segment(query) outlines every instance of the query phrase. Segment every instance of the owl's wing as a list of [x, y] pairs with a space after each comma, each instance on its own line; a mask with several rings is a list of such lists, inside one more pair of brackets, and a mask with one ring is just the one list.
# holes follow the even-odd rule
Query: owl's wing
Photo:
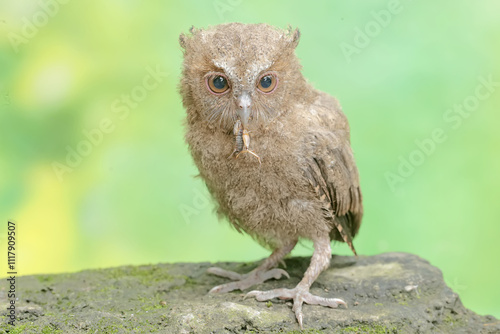
[[322, 100], [320, 105], [313, 106], [312, 116], [317, 119], [317, 127], [306, 136], [306, 143], [309, 147], [309, 152], [305, 174], [317, 195], [323, 202], [324, 215], [326, 219], [331, 220], [335, 227], [330, 234], [331, 239], [342, 241], [346, 242], [354, 253], [356, 254], [352, 241], [360, 226], [363, 212], [362, 199], [359, 182], [359, 176], [350, 145], [348, 123], [337, 102], [332, 98]]

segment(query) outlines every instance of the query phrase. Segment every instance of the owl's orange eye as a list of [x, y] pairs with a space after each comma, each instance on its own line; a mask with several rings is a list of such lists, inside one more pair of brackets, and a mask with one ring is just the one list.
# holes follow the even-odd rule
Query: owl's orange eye
[[222, 94], [226, 92], [229, 88], [229, 85], [227, 80], [225, 76], [217, 74], [215, 74], [207, 77], [206, 82], [207, 86], [211, 92], [218, 95], [218, 94]]
[[278, 80], [277, 76], [273, 73], [267, 73], [263, 75], [262, 75], [259, 80], [257, 86], [258, 89], [262, 92], [267, 94], [270, 93], [275, 90], [276, 86], [277, 86]]

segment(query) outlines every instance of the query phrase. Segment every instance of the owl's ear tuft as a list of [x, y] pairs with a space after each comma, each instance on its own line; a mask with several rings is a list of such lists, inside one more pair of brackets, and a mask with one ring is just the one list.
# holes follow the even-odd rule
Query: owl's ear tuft
[[189, 43], [192, 37], [202, 30], [200, 29], [198, 29], [193, 26], [192, 25], [189, 29], [189, 34], [187, 34], [181, 33], [179, 37], [179, 43], [181, 47], [185, 50], [189, 47]]
[[184, 33], [180, 34], [179, 39], [179, 43], [181, 47], [185, 50], [186, 50], [192, 45], [191, 41], [193, 37], [194, 36], [199, 33], [203, 29], [198, 29], [193, 26], [192, 25], [190, 29], [189, 27], [189, 33], [187, 34]]
[[185, 50], [186, 48], [187, 36], [183, 33], [181, 33], [179, 37], [179, 43], [181, 47]]
[[287, 30], [289, 38], [289, 41], [292, 47], [294, 48], [298, 45], [300, 37], [300, 31], [297, 27], [294, 31], [290, 24]]
[[298, 44], [300, 37], [301, 34], [299, 29], [297, 28], [296, 28], [293, 33], [293, 42], [297, 44]]

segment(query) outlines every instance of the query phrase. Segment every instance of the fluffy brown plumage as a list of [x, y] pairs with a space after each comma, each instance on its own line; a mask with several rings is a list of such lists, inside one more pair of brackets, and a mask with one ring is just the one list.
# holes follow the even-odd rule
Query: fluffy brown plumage
[[[338, 299], [327, 299], [310, 295], [309, 288], [321, 271], [327, 268], [331, 257], [330, 240], [346, 241], [354, 252], [352, 241], [360, 226], [362, 214], [362, 203], [358, 173], [350, 146], [349, 124], [337, 100], [327, 94], [314, 89], [304, 78], [295, 51], [299, 38], [298, 30], [282, 30], [263, 24], [246, 24], [232, 23], [217, 26], [204, 30], [192, 28], [189, 35], [180, 35], [180, 43], [185, 52], [180, 90], [187, 113], [186, 139], [192, 155], [201, 175], [218, 206], [218, 214], [226, 217], [237, 230], [246, 232], [262, 244], [272, 249], [274, 253], [251, 273], [244, 275], [228, 272], [218, 268], [210, 268], [211, 273], [231, 278], [234, 282], [215, 287], [211, 292], [223, 292], [247, 288], [254, 284], [286, 274], [283, 269], [274, 269], [285, 255], [291, 251], [300, 238], [313, 240], [315, 249], [311, 263], [302, 280], [295, 289], [281, 289], [265, 292], [253, 291], [248, 294], [264, 301], [276, 297], [293, 299], [296, 316], [302, 327], [302, 302], [334, 307], [345, 302]], [[248, 135], [248, 152], [234, 155], [235, 145], [242, 147], [242, 128]], [[239, 132], [234, 128], [238, 120], [242, 125]]]

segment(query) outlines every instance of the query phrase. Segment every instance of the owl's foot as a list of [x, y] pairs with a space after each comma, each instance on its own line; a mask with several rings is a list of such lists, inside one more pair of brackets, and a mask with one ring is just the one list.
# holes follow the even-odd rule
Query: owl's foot
[[272, 278], [279, 279], [283, 276], [289, 278], [289, 274], [285, 270], [277, 268], [265, 271], [261, 270], [254, 270], [249, 273], [245, 274], [240, 274], [235, 272], [229, 271], [216, 267], [212, 267], [206, 270], [208, 273], [227, 278], [234, 280], [234, 282], [223, 284], [215, 287], [210, 290], [209, 293], [221, 293], [233, 291], [238, 289], [242, 291], [254, 285], [262, 283]]
[[292, 299], [293, 301], [293, 310], [301, 329], [303, 329], [303, 321], [302, 306], [304, 302], [311, 305], [317, 305], [326, 306], [332, 308], [336, 308], [340, 305], [344, 305], [347, 309], [347, 304], [342, 299], [332, 298], [328, 298], [312, 295], [307, 287], [304, 287], [299, 285], [293, 289], [277, 289], [266, 291], [252, 291], [246, 294], [244, 298], [251, 297], [255, 297], [259, 301], [266, 301], [274, 298], [285, 299], [285, 300]]

